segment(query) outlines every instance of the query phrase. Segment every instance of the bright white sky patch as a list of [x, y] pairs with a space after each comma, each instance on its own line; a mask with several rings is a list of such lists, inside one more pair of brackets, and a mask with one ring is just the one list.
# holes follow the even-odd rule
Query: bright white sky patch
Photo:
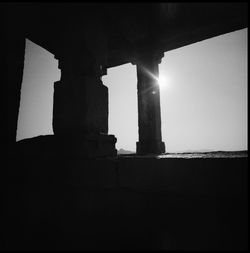
[[24, 66], [22, 87], [21, 90], [21, 98], [19, 112], [17, 133], [16, 140], [20, 140], [40, 135], [53, 134], [52, 123], [53, 101], [53, 89], [54, 82], [60, 79], [60, 72], [58, 68], [58, 62], [51, 53], [26, 38], [26, 45]]
[[163, 89], [169, 86], [170, 84], [170, 80], [168, 76], [166, 75], [159, 75], [158, 82], [160, 86], [161, 89]]

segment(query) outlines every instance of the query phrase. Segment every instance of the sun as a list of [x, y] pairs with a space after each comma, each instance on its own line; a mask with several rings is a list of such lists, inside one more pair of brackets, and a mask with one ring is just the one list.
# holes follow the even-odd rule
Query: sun
[[168, 80], [166, 76], [160, 75], [158, 79], [159, 86], [162, 87], [162, 88], [167, 86], [168, 84]]

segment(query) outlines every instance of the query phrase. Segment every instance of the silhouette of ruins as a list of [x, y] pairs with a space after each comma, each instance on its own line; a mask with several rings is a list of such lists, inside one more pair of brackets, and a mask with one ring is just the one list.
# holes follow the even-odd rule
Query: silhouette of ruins
[[[109, 68], [128, 63], [136, 65], [137, 72], [139, 141], [137, 143], [137, 154], [142, 155], [166, 153], [166, 149], [161, 134], [160, 94], [157, 78], [159, 73], [159, 65], [165, 52], [203, 40], [247, 27], [248, 11], [248, 3], [100, 3], [6, 3], [2, 4], [7, 56], [7, 98], [8, 179], [7, 216], [9, 221], [5, 233], [5, 249], [220, 249], [246, 249], [247, 234], [245, 225], [246, 209], [246, 178], [247, 158], [192, 160], [178, 159], [166, 160], [126, 158], [117, 158], [116, 137], [108, 134], [108, 88], [102, 84], [102, 76], [107, 74]], [[58, 59], [61, 79], [54, 84], [53, 127], [54, 135], [36, 137], [16, 143], [16, 134], [24, 60], [26, 38], [49, 51]], [[227, 172], [222, 168], [227, 167]], [[189, 167], [191, 172], [187, 173]]]
[[69, 137], [77, 143], [81, 142], [82, 153], [87, 153], [90, 148], [93, 154], [115, 155], [115, 137], [108, 134], [108, 88], [102, 84], [101, 77], [107, 74], [108, 68], [127, 63], [135, 64], [137, 68], [139, 142], [137, 144], [137, 154], [159, 154], [165, 152], [165, 147], [161, 135], [160, 96], [157, 81], [147, 71], [158, 77], [158, 66], [165, 52], [186, 45], [239, 29], [245, 28], [247, 24], [247, 5], [242, 3], [173, 3], [117, 4], [65, 3], [61, 4], [22, 3], [18, 4], [6, 4], [5, 23], [8, 54], [8, 139], [10, 147], [15, 142], [25, 48], [25, 37], [29, 39], [52, 53], [59, 62], [59, 67], [61, 71], [61, 80], [55, 83], [54, 88], [53, 127], [54, 134], [60, 138], [65, 139]]

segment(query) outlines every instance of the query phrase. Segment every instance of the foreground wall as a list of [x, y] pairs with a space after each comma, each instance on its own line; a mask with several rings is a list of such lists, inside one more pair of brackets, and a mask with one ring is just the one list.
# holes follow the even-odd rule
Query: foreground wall
[[93, 249], [97, 250], [108, 249], [163, 249], [190, 250], [194, 249], [207, 250], [221, 249], [226, 250], [238, 250], [247, 249], [247, 158], [215, 159], [177, 159], [133, 158], [91, 159], [72, 159], [66, 156], [63, 160], [43, 158], [32, 159], [28, 157], [17, 160], [9, 160], [8, 165], [9, 176], [8, 186], [7, 223], [5, 237], [5, 249]]

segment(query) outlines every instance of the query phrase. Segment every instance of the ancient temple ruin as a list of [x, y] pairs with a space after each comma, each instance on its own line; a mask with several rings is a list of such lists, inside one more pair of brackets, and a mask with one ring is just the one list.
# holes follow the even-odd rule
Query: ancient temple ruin
[[8, 142], [11, 147], [15, 142], [25, 46], [25, 38], [28, 38], [55, 55], [58, 60], [61, 71], [61, 80], [54, 84], [53, 130], [55, 135], [61, 139], [69, 139], [79, 144], [79, 152], [86, 153], [109, 155], [115, 155], [115, 137], [108, 134], [108, 88], [103, 85], [101, 77], [107, 74], [108, 68], [127, 63], [135, 64], [137, 68], [138, 108], [138, 116], [139, 140], [137, 144], [137, 154], [160, 154], [165, 152], [165, 143], [162, 142], [161, 131], [160, 96], [157, 80], [159, 64], [165, 52], [170, 50], [215, 36], [247, 27], [247, 11], [246, 4], [240, 3], [218, 3], [214, 4], [194, 3], [181, 3], [109, 4], [71, 3], [55, 4], [12, 4], [6, 5], [5, 23], [7, 43], [8, 83]]
[[[132, 250], [136, 249], [157, 250], [246, 250], [248, 246], [248, 181], [248, 157], [228, 159], [158, 159], [157, 155], [166, 152], [168, 144], [162, 141], [161, 124], [160, 92], [158, 83], [159, 65], [165, 52], [200, 41], [247, 27], [248, 13], [247, 3], [106, 3], [66, 3], [1, 3], [4, 28], [3, 38], [7, 45], [2, 50], [7, 53], [7, 134], [8, 146], [5, 165], [2, 170], [7, 171], [5, 212], [4, 237], [1, 249], [14, 250]], [[49, 51], [58, 59], [61, 79], [54, 84], [53, 127], [54, 135], [37, 137], [16, 142], [16, 135], [21, 86], [23, 73], [26, 38]], [[108, 134], [108, 88], [103, 85], [101, 77], [108, 74], [109, 68], [127, 63], [137, 65], [138, 125], [139, 139], [137, 143], [137, 156], [125, 158], [117, 156], [115, 145], [116, 137]]]

